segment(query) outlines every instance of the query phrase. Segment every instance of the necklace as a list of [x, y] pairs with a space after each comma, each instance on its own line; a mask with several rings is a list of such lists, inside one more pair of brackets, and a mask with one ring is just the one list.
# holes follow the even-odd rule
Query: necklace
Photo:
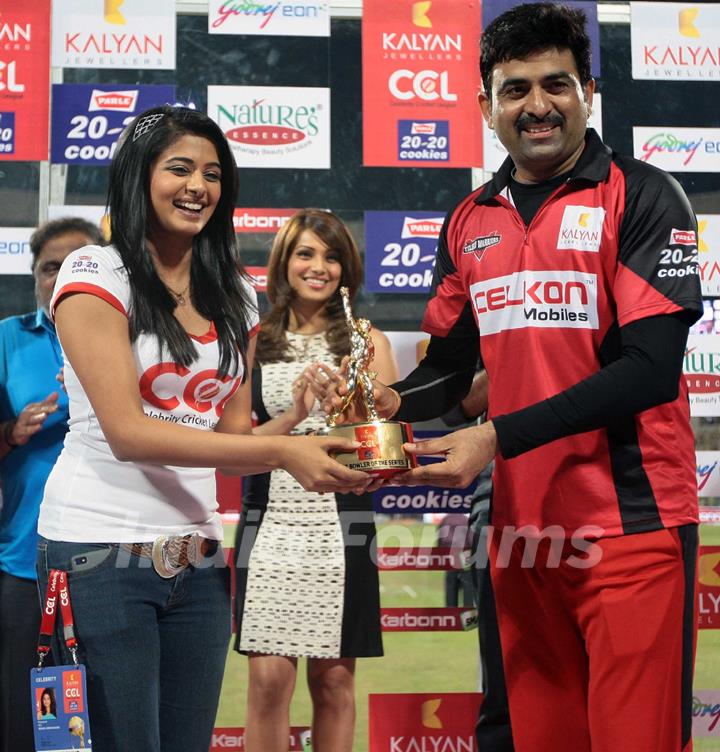
[[165, 284], [166, 288], [171, 294], [175, 298], [177, 305], [182, 306], [186, 304], [187, 300], [185, 296], [189, 289], [190, 284], [189, 281], [184, 290], [177, 292]]

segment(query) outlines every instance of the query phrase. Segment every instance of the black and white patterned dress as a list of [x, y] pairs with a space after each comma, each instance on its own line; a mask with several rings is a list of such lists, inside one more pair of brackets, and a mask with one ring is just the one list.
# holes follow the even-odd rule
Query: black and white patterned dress
[[[305, 491], [293, 477], [282, 469], [273, 473], [244, 479], [243, 511], [236, 540], [236, 599], [237, 635], [235, 647], [239, 652], [324, 658], [382, 656], [378, 580], [375, 552], [375, 529], [370, 496], [319, 494]], [[305, 335], [287, 332], [289, 344], [297, 356], [294, 361], [265, 364], [253, 372], [253, 408], [262, 423], [292, 407], [291, 384], [306, 365], [315, 361], [334, 362], [323, 334]], [[324, 414], [316, 404], [308, 417], [294, 429], [298, 433], [325, 425]]]

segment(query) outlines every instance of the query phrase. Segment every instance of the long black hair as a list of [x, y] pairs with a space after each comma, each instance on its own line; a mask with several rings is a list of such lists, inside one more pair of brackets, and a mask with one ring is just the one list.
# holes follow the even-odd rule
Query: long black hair
[[216, 149], [221, 167], [221, 194], [214, 212], [201, 232], [193, 238], [190, 286], [190, 294], [196, 310], [214, 323], [217, 332], [220, 355], [218, 374], [222, 377], [238, 368], [238, 352], [245, 366], [252, 303], [242, 283], [245, 274], [239, 259], [232, 219], [237, 188], [237, 176], [235, 162], [225, 137], [218, 125], [205, 115], [190, 109], [166, 106], [149, 109], [137, 116], [127, 127], [110, 167], [107, 205], [111, 221], [111, 241], [117, 250], [128, 273], [131, 292], [130, 335], [133, 342], [141, 332], [156, 335], [162, 350], [167, 349], [175, 362], [187, 367], [198, 358], [197, 351], [190, 337], [173, 315], [177, 302], [156, 272], [147, 244], [149, 220], [151, 170], [160, 154], [182, 136], [191, 135], [207, 138]]

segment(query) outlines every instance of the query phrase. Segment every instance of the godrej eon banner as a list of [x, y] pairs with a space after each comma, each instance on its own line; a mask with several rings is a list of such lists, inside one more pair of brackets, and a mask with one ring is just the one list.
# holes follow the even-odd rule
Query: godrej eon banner
[[50, 0], [33, 0], [33, 2], [19, 3], [15, 0], [0, 0], [0, 160], [44, 161], [48, 157], [48, 122], [50, 73], [49, 66], [50, 42]]
[[423, 0], [417, 3], [410, 0], [365, 0], [363, 6], [362, 36], [363, 104], [363, 162], [365, 166], [482, 167], [482, 123], [477, 98], [480, 82], [478, 63], [478, 45], [480, 30], [480, 0]]
[[171, 85], [141, 85], [133, 86], [108, 84], [54, 84], [52, 88], [53, 97], [51, 159], [53, 163], [109, 165], [119, 138], [125, 127], [139, 113], [151, 107], [164, 104], [172, 104], [175, 100], [175, 87]]
[[278, 35], [301, 36], [330, 36], [330, 2], [307, 2], [307, 0], [278, 0], [261, 4], [252, 2], [237, 2], [237, 0], [210, 0], [208, 7], [208, 34]]

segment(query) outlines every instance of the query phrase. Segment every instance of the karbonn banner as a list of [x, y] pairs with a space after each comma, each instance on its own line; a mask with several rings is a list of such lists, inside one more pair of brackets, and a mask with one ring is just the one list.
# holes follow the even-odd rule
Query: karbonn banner
[[402, 212], [394, 211], [367, 211], [365, 215], [366, 252], [365, 257], [365, 287], [370, 292], [412, 293], [427, 292], [431, 287], [437, 250], [438, 237], [444, 220], [443, 212], [413, 211]]
[[381, 624], [383, 632], [396, 631], [406, 632], [413, 631], [466, 631], [477, 627], [477, 611], [473, 608], [445, 607], [421, 607], [413, 608], [397, 607], [397, 608], [381, 608]]
[[48, 123], [50, 71], [49, 67], [50, 47], [50, 0], [35, 0], [28, 2], [4, 0], [0, 7], [0, 160], [45, 161], [48, 157]]
[[171, 85], [142, 85], [132, 86], [109, 84], [55, 84], [52, 88], [53, 95], [51, 161], [55, 163], [94, 165], [109, 165], [122, 132], [137, 114], [152, 107], [175, 102], [175, 87]]
[[418, 693], [414, 694], [370, 694], [368, 698], [369, 724], [369, 752], [477, 752], [474, 730], [483, 696], [477, 693]]
[[699, 584], [698, 601], [699, 628], [720, 629], [720, 546], [700, 546], [698, 565], [698, 580]]
[[[220, 752], [224, 750], [245, 750], [245, 729], [241, 727], [219, 727], [214, 729], [209, 752]], [[309, 727], [291, 727], [288, 748], [288, 752], [307, 752], [312, 749], [311, 742], [311, 731]]]
[[482, 165], [482, 129], [477, 97], [479, 87], [478, 48], [480, 25], [479, 0], [425, 0], [417, 2], [410, 0], [365, 0], [363, 4], [362, 33], [363, 110], [363, 161], [366, 166], [478, 167]]
[[469, 565], [469, 552], [457, 548], [443, 547], [382, 547], [377, 549], [377, 564], [379, 570], [402, 571], [441, 571], [462, 570]]
[[295, 209], [240, 208], [235, 208], [233, 218], [235, 233], [270, 233], [274, 234], [299, 210]]

